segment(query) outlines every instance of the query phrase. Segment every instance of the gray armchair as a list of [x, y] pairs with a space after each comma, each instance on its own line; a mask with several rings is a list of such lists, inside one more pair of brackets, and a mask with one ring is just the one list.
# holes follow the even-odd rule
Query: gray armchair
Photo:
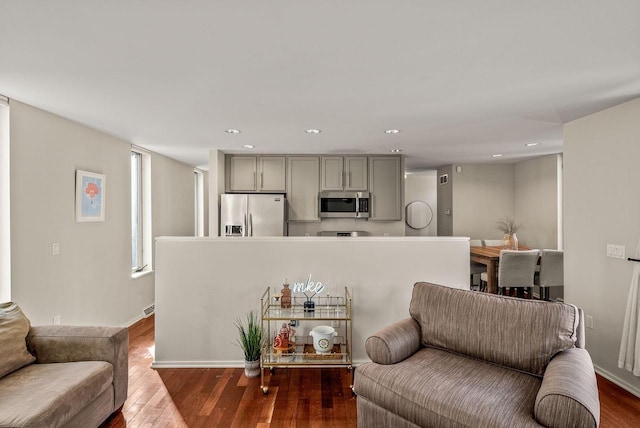
[[361, 365], [355, 371], [354, 391], [357, 395], [358, 428], [404, 427], [597, 427], [599, 423], [599, 403], [596, 379], [590, 356], [584, 347], [584, 331], [581, 321], [581, 311], [572, 305], [520, 299], [461, 290], [425, 283], [415, 283], [409, 311], [411, 317], [383, 329], [367, 339], [365, 347], [372, 362]]

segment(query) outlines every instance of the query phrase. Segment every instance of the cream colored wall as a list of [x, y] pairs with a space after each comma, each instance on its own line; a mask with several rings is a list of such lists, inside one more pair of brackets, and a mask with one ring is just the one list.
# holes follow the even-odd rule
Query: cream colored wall
[[437, 226], [438, 222], [437, 217], [438, 213], [437, 206], [437, 170], [415, 173], [406, 174], [405, 185], [405, 207], [410, 203], [414, 201], [421, 201], [425, 202], [431, 207], [433, 216], [431, 222], [426, 228], [419, 230], [413, 229], [405, 224], [405, 236], [437, 236]]
[[[134, 280], [131, 276], [130, 144], [95, 130], [16, 101], [11, 101], [11, 207], [12, 299], [19, 303], [34, 324], [51, 324], [54, 316], [60, 315], [62, 324], [78, 324], [127, 325], [141, 316], [143, 308], [154, 303], [154, 275], [150, 274]], [[193, 235], [193, 168], [158, 155], [151, 155], [153, 233], [165, 235]], [[75, 173], [78, 169], [106, 174], [106, 218], [105, 222], [75, 223]], [[60, 243], [60, 255], [52, 256], [53, 242]]]
[[[471, 164], [453, 165], [438, 170], [438, 175], [449, 173], [449, 185], [437, 185], [438, 197], [439, 233], [446, 233], [447, 227], [452, 227], [452, 236], [468, 236], [474, 239], [501, 239], [504, 234], [496, 229], [497, 221], [505, 217], [513, 217], [525, 227], [518, 231], [519, 241], [533, 248], [558, 248], [558, 220], [559, 216], [558, 197], [558, 187], [561, 171], [558, 166], [558, 155], [551, 155], [514, 164]], [[452, 216], [447, 216], [444, 212], [447, 202], [452, 205]]]
[[9, 133], [9, 111], [7, 99], [0, 95], [0, 238], [0, 302], [11, 301], [11, 289], [10, 284], [11, 280], [10, 229], [10, 166]]
[[599, 372], [640, 397], [640, 379], [617, 367], [618, 356], [624, 316], [633, 267], [633, 262], [606, 257], [606, 244], [625, 245], [628, 257], [634, 254], [640, 235], [640, 169], [638, 165], [640, 154], [640, 98], [565, 124], [564, 129], [564, 230], [565, 260], [565, 300], [584, 309], [594, 320], [594, 329], [587, 329], [586, 345]]
[[558, 155], [550, 155], [522, 162], [515, 165], [515, 215], [517, 219], [524, 227], [516, 233], [519, 239], [531, 248], [548, 249], [558, 249], [558, 190], [557, 186], [558, 178]]
[[322, 231], [362, 231], [367, 232], [372, 236], [405, 236], [404, 221], [369, 221], [361, 219], [323, 219], [318, 222], [288, 222], [288, 229], [289, 236], [316, 236]]
[[209, 157], [208, 186], [208, 192], [204, 195], [208, 195], [208, 220], [209, 225], [208, 230], [208, 236], [219, 236], [219, 221], [220, 207], [219, 203], [220, 199], [220, 195], [224, 193], [224, 171], [225, 166], [224, 157], [224, 153], [218, 150], [209, 150]]
[[[451, 236], [454, 234], [453, 223], [453, 218], [454, 214], [453, 207], [453, 193], [454, 179], [452, 173], [453, 169], [451, 165], [437, 169], [437, 232], [438, 236]], [[444, 174], [448, 174], [448, 182], [445, 184], [440, 184], [439, 178]]]
[[468, 236], [474, 239], [501, 239], [504, 235], [496, 229], [496, 222], [504, 216], [515, 216], [515, 170], [514, 165], [463, 164], [465, 165], [454, 165], [452, 169], [453, 181], [453, 236]]
[[[396, 321], [407, 318], [413, 284], [418, 281], [426, 281], [455, 288], [468, 289], [469, 267], [469, 242], [463, 238], [420, 237], [358, 238], [251, 237], [242, 239], [220, 238], [162, 238], [158, 240], [157, 277], [157, 297], [155, 367], [216, 367], [242, 366], [242, 351], [235, 344], [236, 332], [233, 321], [260, 307], [260, 298], [267, 288], [280, 290], [285, 276], [291, 282], [303, 281], [310, 273], [316, 281], [329, 281], [332, 290], [348, 286], [353, 296], [353, 361], [359, 363], [368, 360], [364, 347], [365, 339], [376, 331]], [[311, 321], [301, 321], [296, 334], [303, 338], [316, 323]]]

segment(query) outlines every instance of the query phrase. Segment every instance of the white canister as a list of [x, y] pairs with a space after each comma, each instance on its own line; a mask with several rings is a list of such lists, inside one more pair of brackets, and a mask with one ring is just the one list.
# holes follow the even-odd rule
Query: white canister
[[334, 337], [338, 335], [336, 331], [333, 327], [327, 326], [317, 326], [311, 330], [310, 334], [313, 338], [313, 345], [316, 352], [320, 354], [330, 354], [332, 350], [334, 342]]

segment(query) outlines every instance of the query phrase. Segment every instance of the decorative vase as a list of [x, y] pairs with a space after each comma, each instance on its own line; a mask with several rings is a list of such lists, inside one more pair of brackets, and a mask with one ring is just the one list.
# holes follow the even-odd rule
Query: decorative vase
[[281, 292], [282, 296], [281, 297], [281, 308], [286, 309], [291, 308], [291, 289], [289, 288], [289, 284], [285, 281], [284, 285], [283, 283], [283, 288]]
[[260, 376], [260, 360], [252, 361], [246, 361], [245, 359], [245, 366], [244, 370], [246, 378], [254, 378]]
[[511, 233], [513, 234], [505, 234], [503, 239], [504, 241], [504, 248], [510, 250], [518, 250], [518, 239], [516, 233]]

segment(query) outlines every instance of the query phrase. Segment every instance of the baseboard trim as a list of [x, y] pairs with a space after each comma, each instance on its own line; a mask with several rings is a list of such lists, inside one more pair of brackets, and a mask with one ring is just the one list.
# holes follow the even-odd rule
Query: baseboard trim
[[140, 315], [136, 317], [124, 324], [123, 327], [128, 328], [130, 327], [144, 318], [142, 315]]
[[237, 360], [239, 361], [159, 361], [161, 362], [155, 361], [152, 363], [151, 367], [155, 369], [162, 368], [244, 368], [244, 361]]
[[[164, 368], [244, 368], [244, 360], [236, 360], [234, 361], [154, 361], [151, 366], [153, 369]], [[356, 367], [364, 363], [369, 362], [367, 359], [362, 361], [356, 361], [352, 363], [353, 367]], [[302, 365], [297, 366], [286, 366], [289, 368], [303, 368], [307, 366]], [[322, 367], [322, 365], [314, 365], [310, 362], [309, 366], [318, 367]], [[328, 365], [327, 365], [327, 367], [333, 367]]]
[[595, 371], [600, 375], [610, 381], [639, 398], [640, 398], [640, 388], [633, 385], [604, 369], [594, 364]]

